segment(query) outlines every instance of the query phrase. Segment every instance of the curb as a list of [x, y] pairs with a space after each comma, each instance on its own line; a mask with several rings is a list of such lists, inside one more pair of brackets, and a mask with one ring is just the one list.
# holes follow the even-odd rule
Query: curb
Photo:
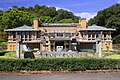
[[120, 70], [88, 70], [84, 71], [0, 71], [0, 74], [84, 74], [89, 73], [87, 74], [94, 73], [98, 73], [99, 74], [100, 73], [105, 74], [116, 73], [120, 73]]

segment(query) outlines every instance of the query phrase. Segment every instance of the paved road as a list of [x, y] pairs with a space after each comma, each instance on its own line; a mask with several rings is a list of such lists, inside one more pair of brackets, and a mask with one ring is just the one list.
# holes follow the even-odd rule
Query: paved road
[[120, 74], [116, 73], [112, 74], [114, 73], [110, 74], [101, 74], [103, 73], [99, 74], [101, 73], [97, 74], [93, 73], [92, 74], [88, 73], [90, 74], [33, 74], [25, 75], [11, 74], [7, 75], [9, 74], [0, 74], [0, 80], [120, 80]]

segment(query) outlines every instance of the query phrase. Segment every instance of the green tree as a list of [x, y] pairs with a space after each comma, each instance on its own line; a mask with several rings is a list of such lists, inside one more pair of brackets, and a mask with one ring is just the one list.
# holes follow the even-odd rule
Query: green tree
[[58, 22], [60, 23], [73, 23], [75, 22], [71, 19], [63, 19]]

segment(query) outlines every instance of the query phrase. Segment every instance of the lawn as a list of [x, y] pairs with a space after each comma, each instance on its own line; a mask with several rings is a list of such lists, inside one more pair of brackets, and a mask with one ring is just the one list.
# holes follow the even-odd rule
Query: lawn
[[120, 59], [120, 55], [116, 54], [114, 55], [106, 56], [105, 58], [117, 59]]
[[7, 56], [0, 56], [0, 58], [4, 59], [8, 59], [13, 58], [15, 57]]

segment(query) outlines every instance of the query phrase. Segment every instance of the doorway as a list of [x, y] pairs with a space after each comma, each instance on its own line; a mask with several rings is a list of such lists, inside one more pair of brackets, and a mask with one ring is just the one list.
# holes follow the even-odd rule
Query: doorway
[[56, 51], [63, 51], [64, 49], [64, 41], [58, 41], [54, 43], [56, 44], [55, 45]]

